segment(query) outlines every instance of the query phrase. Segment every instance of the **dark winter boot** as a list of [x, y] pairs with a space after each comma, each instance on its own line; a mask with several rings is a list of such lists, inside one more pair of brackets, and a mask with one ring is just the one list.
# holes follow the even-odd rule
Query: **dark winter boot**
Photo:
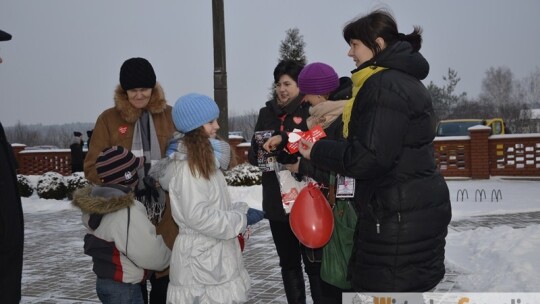
[[306, 302], [305, 286], [303, 274], [301, 269], [293, 270], [282, 270], [282, 276], [287, 300], [289, 304], [305, 304]]
[[323, 300], [323, 298], [321, 290], [321, 280], [320, 276], [312, 275], [308, 276], [309, 280], [311, 293], [311, 297], [313, 301], [314, 304], [323, 304], [327, 303]]

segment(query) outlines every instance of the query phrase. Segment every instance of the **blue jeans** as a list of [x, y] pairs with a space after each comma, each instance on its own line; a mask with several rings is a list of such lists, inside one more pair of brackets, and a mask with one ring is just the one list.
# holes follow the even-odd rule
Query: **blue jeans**
[[102, 303], [107, 304], [144, 304], [140, 284], [133, 284], [118, 282], [108, 279], [97, 278], [96, 283], [96, 290], [98, 297]]

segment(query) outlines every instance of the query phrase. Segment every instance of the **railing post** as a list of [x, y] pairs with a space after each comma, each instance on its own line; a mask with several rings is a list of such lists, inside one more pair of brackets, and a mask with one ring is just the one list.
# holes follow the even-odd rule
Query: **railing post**
[[471, 170], [471, 177], [474, 179], [490, 179], [489, 166], [489, 137], [491, 128], [485, 126], [479, 125], [480, 126], [475, 126], [468, 129], [470, 134], [471, 141], [470, 142], [471, 154], [470, 152]]
[[[21, 161], [19, 153], [25, 149], [27, 145], [23, 144], [13, 144], [11, 145], [12, 147], [13, 153], [18, 164], [20, 169], [20, 167]], [[20, 172], [20, 170], [16, 170], [19, 171], [16, 173], [21, 174]]]

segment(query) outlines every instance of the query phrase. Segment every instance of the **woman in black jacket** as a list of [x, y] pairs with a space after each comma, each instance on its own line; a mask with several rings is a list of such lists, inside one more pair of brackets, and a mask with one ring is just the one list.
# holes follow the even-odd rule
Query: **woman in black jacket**
[[[23, 263], [24, 231], [24, 225], [23, 212], [20, 195], [17, 185], [17, 171], [18, 165], [11, 145], [7, 140], [1, 121], [0, 124], [0, 270], [0, 303], [19, 303], [21, 298], [21, 282]], [[0, 41], [7, 41], [11, 40], [12, 36], [4, 31], [0, 30]], [[0, 64], [2, 60], [0, 57]]]
[[[346, 76], [339, 79], [337, 74], [331, 66], [321, 62], [315, 62], [307, 65], [303, 68], [298, 77], [298, 86], [306, 102], [310, 104], [307, 126], [311, 130], [317, 127], [322, 128], [326, 134], [325, 139], [342, 139], [342, 114], [344, 106], [351, 97], [351, 88], [352, 82]], [[323, 192], [333, 204], [335, 200], [334, 192], [328, 190], [336, 185], [330, 183], [331, 172], [319, 168], [307, 159], [297, 158], [299, 154], [295, 153], [292, 158], [294, 162], [286, 165], [287, 169], [294, 173], [309, 176], [322, 185]], [[342, 293], [348, 291], [328, 283], [322, 278], [320, 285], [322, 304], [342, 303]], [[277, 151], [282, 154], [287, 154], [285, 146], [288, 142], [288, 135], [286, 131], [270, 138], [262, 147], [268, 152]], [[306, 249], [308, 253], [322, 262], [323, 248]]]
[[[347, 100], [351, 98], [352, 88], [352, 81], [347, 77], [338, 78], [338, 75], [332, 67], [324, 63], [319, 62], [315, 62], [307, 65], [303, 68], [298, 77], [298, 84], [301, 94], [304, 94], [304, 102], [309, 103], [309, 116], [307, 119], [307, 125], [310, 130], [316, 127], [321, 127], [325, 133], [325, 139], [329, 139], [334, 140], [343, 139], [342, 132], [342, 112]], [[292, 172], [308, 176], [325, 185], [322, 190], [327, 188], [330, 176], [330, 172], [324, 170], [320, 170], [311, 162], [303, 158], [297, 159], [298, 153], [294, 153], [292, 157], [282, 157], [287, 161], [286, 168]], [[279, 154], [287, 154], [286, 144], [288, 143], [288, 133], [283, 131], [273, 136], [264, 143], [263, 147], [267, 152], [278, 151], [286, 151]]]
[[421, 45], [421, 29], [416, 26], [411, 34], [405, 35], [398, 32], [396, 22], [390, 14], [384, 11], [375, 11], [346, 25], [343, 31], [344, 38], [350, 46], [349, 56], [353, 58], [357, 67], [352, 74], [354, 99], [345, 106], [343, 117], [345, 142], [340, 142], [323, 139], [313, 144], [303, 140], [300, 146], [301, 155], [319, 166], [346, 176], [355, 178], [355, 206], [359, 216], [355, 234], [355, 243], [349, 266], [349, 274], [354, 291], [408, 292], [420, 292], [432, 290], [444, 276], [444, 251], [447, 228], [451, 218], [451, 209], [448, 188], [434, 161], [433, 146], [435, 120], [430, 94], [421, 82], [429, 73], [429, 64], [419, 52]]
[[[263, 208], [266, 217], [269, 221], [271, 231], [278, 255], [286, 295], [288, 303], [306, 303], [305, 283], [302, 268], [302, 260], [309, 279], [311, 290], [311, 295], [314, 303], [320, 303], [320, 262], [310, 261], [306, 254], [305, 247], [300, 244], [290, 227], [288, 214], [284, 211], [278, 179], [275, 171], [267, 171], [262, 173]], [[266, 131], [270, 134], [282, 132], [290, 132], [294, 129], [307, 130], [307, 123], [309, 104], [303, 102], [304, 96], [300, 93], [297, 83], [298, 76], [303, 66], [296, 61], [284, 60], [279, 63], [274, 70], [275, 98], [266, 102], [265, 106], [261, 107], [254, 132]], [[266, 153], [257, 142], [257, 135], [254, 135], [248, 155], [248, 159], [252, 165], [260, 165], [261, 155]]]
[[74, 134], [74, 140], [72, 144], [70, 145], [71, 155], [71, 163], [72, 173], [78, 172], [82, 172], [83, 170], [84, 157], [83, 146], [84, 143], [81, 137], [82, 137], [82, 133], [75, 131]]

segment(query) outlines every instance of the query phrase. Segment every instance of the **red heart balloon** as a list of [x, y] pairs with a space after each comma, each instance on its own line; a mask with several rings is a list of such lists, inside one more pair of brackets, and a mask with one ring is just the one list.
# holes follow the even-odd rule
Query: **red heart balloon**
[[301, 190], [292, 207], [290, 212], [289, 219], [290, 225], [293, 232], [300, 242], [307, 247], [312, 248], [318, 248], [322, 247], [329, 241], [333, 231], [334, 221], [331, 208], [324, 195], [316, 185], [310, 184]]

